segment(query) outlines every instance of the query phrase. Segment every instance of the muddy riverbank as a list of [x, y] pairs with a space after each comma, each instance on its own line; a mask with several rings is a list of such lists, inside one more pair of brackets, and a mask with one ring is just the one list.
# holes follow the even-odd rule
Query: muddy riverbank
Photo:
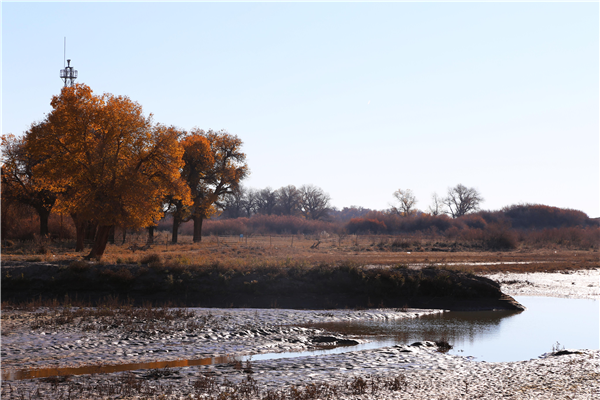
[[[488, 363], [443, 353], [432, 342], [414, 346], [406, 345], [325, 355], [263, 360], [238, 358], [221, 364], [161, 369], [153, 368], [128, 372], [20, 380], [2, 380], [2, 398], [17, 399], [31, 395], [49, 399], [64, 398], [103, 398], [220, 398], [227, 399], [255, 398], [282, 399], [286, 398], [378, 399], [541, 398], [590, 399], [600, 396], [600, 351], [582, 349], [553, 354], [550, 349], [540, 358], [515, 362]], [[96, 325], [80, 316], [69, 320], [61, 310], [42, 309], [2, 311], [2, 371], [36, 368], [128, 363], [147, 361], [193, 359], [226, 355], [244, 355], [306, 350], [329, 344], [321, 338], [333, 337], [337, 340], [363, 340], [358, 337], [348, 337], [318, 329], [303, 328], [298, 325], [328, 321], [373, 320], [415, 318], [438, 310], [392, 309], [351, 310], [221, 309], [189, 309], [187, 314], [169, 320], [167, 313], [162, 323], [158, 316], [151, 321], [120, 320], [120, 326], [105, 317], [97, 316]], [[587, 298], [597, 296], [598, 269], [567, 274], [545, 275], [538, 279], [536, 274], [504, 276], [498, 279], [506, 293], [517, 295], [540, 293]], [[569, 276], [570, 285], [560, 278]], [[153, 322], [154, 330], [149, 328], [147, 322]]]
[[352, 263], [285, 266], [264, 266], [237, 268], [224, 267], [220, 265], [175, 267], [160, 263], [108, 265], [78, 261], [67, 263], [36, 263], [11, 261], [2, 264], [2, 301], [21, 303], [37, 299], [47, 300], [56, 299], [62, 301], [67, 296], [72, 300], [86, 300], [93, 305], [108, 296], [130, 299], [135, 303], [170, 304], [189, 307], [288, 308], [296, 309], [395, 308], [405, 307], [456, 310], [523, 310], [522, 306], [500, 291], [500, 285], [493, 280], [467, 273], [435, 267], [416, 269], [399, 266], [362, 267]]

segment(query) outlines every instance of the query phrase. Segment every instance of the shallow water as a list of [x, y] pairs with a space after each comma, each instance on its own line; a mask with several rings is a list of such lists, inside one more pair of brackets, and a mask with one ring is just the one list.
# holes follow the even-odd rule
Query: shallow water
[[97, 365], [78, 367], [52, 368], [40, 368], [2, 371], [2, 380], [18, 380], [56, 376], [77, 375], [111, 373], [144, 369], [155, 369], [170, 368], [230, 363], [236, 361], [235, 357], [227, 356], [222, 357], [206, 358], [190, 360], [185, 360], [163, 361], [139, 363], [133, 363], [110, 365]]
[[364, 322], [320, 324], [311, 326], [318, 327], [351, 335], [370, 336], [375, 340], [369, 345], [379, 347], [397, 344], [409, 344], [416, 341], [427, 340], [435, 341], [443, 339], [455, 347], [448, 353], [465, 356], [470, 356], [479, 361], [498, 362], [527, 360], [552, 351], [554, 347], [577, 349], [600, 349], [599, 304], [598, 300], [516, 296], [516, 300], [527, 308], [524, 312], [505, 311], [453, 312], [423, 316], [419, 318], [385, 322]]
[[2, 371], [2, 380], [26, 379], [62, 375], [73, 375], [117, 372], [121, 371], [229, 363], [236, 361], [280, 359], [339, 353], [379, 348], [425, 340], [436, 341], [442, 339], [454, 346], [450, 354], [473, 357], [477, 361], [497, 362], [529, 360], [557, 348], [584, 349], [600, 349], [600, 312], [598, 300], [516, 296], [517, 301], [527, 307], [526, 311], [449, 312], [393, 321], [341, 322], [314, 324], [309, 326], [360, 337], [371, 341], [355, 346], [345, 346], [332, 349], [289, 353], [272, 353], [243, 357], [232, 355], [199, 359], [82, 367], [78, 368], [60, 368], [13, 370]]

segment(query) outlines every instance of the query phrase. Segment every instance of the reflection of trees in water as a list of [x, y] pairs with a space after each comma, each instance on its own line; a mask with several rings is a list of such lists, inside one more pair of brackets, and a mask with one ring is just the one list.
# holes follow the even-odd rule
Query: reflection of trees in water
[[499, 331], [501, 322], [520, 313], [512, 311], [487, 311], [485, 312], [451, 312], [429, 315], [418, 318], [410, 318], [392, 322], [386, 321], [364, 322], [338, 322], [310, 324], [311, 327], [319, 328], [347, 335], [393, 337], [398, 343], [410, 343], [414, 341], [425, 340], [435, 341], [442, 338], [452, 344], [467, 341], [472, 342], [486, 335], [493, 335]]

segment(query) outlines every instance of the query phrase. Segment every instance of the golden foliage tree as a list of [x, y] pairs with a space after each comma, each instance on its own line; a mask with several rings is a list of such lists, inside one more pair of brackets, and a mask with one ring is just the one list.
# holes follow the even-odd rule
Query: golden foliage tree
[[116, 225], [133, 229], [150, 226], [161, 217], [163, 200], [167, 194], [174, 195], [185, 203], [189, 202], [189, 190], [180, 179], [180, 170], [183, 166], [183, 149], [179, 143], [179, 131], [173, 128], [152, 124], [151, 118], [143, 115], [141, 106], [127, 97], [105, 94], [101, 96], [95, 95], [87, 85], [78, 84], [73, 87], [64, 87], [59, 96], [54, 96], [51, 103], [53, 109], [38, 129], [32, 129], [27, 137], [27, 149], [44, 161], [37, 165], [34, 172], [42, 178], [45, 187], [59, 194], [60, 210], [75, 216], [76, 221], [95, 221], [98, 225], [95, 241], [88, 258], [100, 258], [104, 252], [111, 228]]
[[18, 138], [11, 134], [2, 137], [1, 141], [2, 155], [1, 179], [2, 185], [2, 203], [3, 211], [15, 203], [24, 204], [33, 208], [37, 213], [39, 217], [40, 227], [40, 235], [44, 236], [48, 234], [48, 221], [52, 208], [56, 201], [56, 194], [49, 190], [43, 188], [40, 184], [40, 182], [33, 173], [33, 168], [40, 162], [26, 151], [23, 137]]
[[236, 136], [224, 131], [205, 131], [195, 128], [190, 133], [182, 142], [185, 152], [183, 157], [185, 162], [182, 175], [189, 186], [193, 203], [190, 217], [194, 222], [194, 230], [193, 239], [195, 243], [201, 241], [202, 221], [217, 212], [215, 204], [226, 195], [232, 193], [249, 173], [248, 167], [245, 161], [246, 155], [241, 151], [242, 141]]
[[[202, 182], [207, 179], [208, 173], [214, 164], [214, 159], [208, 139], [202, 135], [198, 134], [192, 134], [182, 138], [180, 142], [184, 150], [183, 158], [184, 166], [181, 172], [182, 178], [191, 190], [192, 196], [195, 200], [198, 195], [197, 188], [201, 186]], [[187, 206], [179, 199], [170, 195], [167, 198], [168, 207], [169, 211], [173, 217], [172, 238], [172, 243], [177, 243], [178, 239], [178, 230], [181, 223], [189, 221], [192, 216], [193, 207]], [[194, 200], [194, 204], [198, 203]]]

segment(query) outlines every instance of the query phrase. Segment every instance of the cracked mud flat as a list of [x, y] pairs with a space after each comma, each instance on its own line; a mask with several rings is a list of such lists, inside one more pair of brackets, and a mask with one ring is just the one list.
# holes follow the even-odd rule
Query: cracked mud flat
[[[553, 355], [549, 353], [533, 360], [514, 362], [489, 363], [437, 352], [436, 346], [425, 341], [422, 346], [399, 346], [334, 354], [233, 363], [106, 374], [83, 375], [55, 380], [34, 379], [2, 382], [2, 399], [36, 398], [107, 398], [217, 398], [216, 392], [227, 398], [264, 398], [270, 393], [286, 394], [293, 399], [293, 386], [301, 388], [308, 384], [326, 383], [330, 389], [310, 398], [371, 399], [460, 399], [464, 398], [563, 399], [600, 399], [600, 350], [582, 350], [577, 354]], [[83, 332], [68, 326], [49, 331], [43, 329], [31, 330], [26, 318], [7, 319], [12, 312], [3, 312], [2, 327], [2, 371], [25, 367], [73, 366], [126, 363], [161, 360], [193, 359], [231, 354], [244, 355], [307, 350], [316, 347], [315, 338], [330, 335], [322, 330], [293, 327], [306, 323], [353, 320], [412, 318], [436, 310], [371, 310], [359, 311], [339, 310], [327, 311], [223, 309], [193, 309], [200, 319], [210, 313], [210, 320], [203, 328], [192, 331], [176, 331], [165, 334], [150, 332], [127, 333], [114, 329], [103, 332]], [[600, 269], [567, 273], [499, 274], [488, 276], [502, 283], [502, 290], [509, 295], [540, 295], [577, 298], [599, 298]], [[372, 384], [382, 379], [391, 382], [395, 378], [397, 385]], [[132, 381], [146, 389], [130, 391]], [[239, 389], [248, 386], [248, 377], [257, 391]], [[210, 389], [207, 382], [213, 382], [217, 388]]]

